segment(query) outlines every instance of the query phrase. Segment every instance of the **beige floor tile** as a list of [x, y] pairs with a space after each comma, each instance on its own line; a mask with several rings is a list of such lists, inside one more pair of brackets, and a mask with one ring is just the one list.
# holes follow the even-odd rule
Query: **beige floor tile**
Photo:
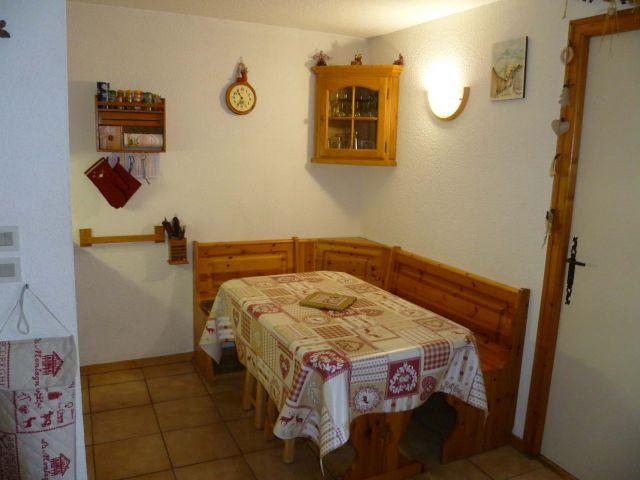
[[443, 465], [441, 464], [432, 464], [428, 466], [428, 470], [426, 474], [421, 477], [427, 480], [492, 480], [478, 468], [470, 462], [463, 459]]
[[220, 422], [222, 419], [209, 395], [206, 396], [176, 400], [154, 404], [154, 408], [162, 431], [168, 431], [198, 426]]
[[102, 411], [148, 404], [150, 403], [147, 387], [144, 381], [129, 382], [111, 385], [107, 385], [90, 388], [91, 410], [93, 413]]
[[141, 369], [130, 369], [105, 373], [93, 374], [89, 376], [89, 383], [91, 387], [103, 385], [107, 385], [140, 380], [144, 379], [143, 373]]
[[280, 480], [322, 480], [322, 475], [319, 464], [319, 460], [305, 444], [299, 442], [296, 446], [295, 462], [291, 464], [286, 464], [282, 462], [282, 453], [280, 449], [271, 449], [245, 454], [245, 458], [254, 474], [257, 480], [271, 480], [275, 479]]
[[90, 413], [89, 415], [88, 413], [83, 415], [84, 437], [85, 441], [85, 445], [89, 446], [93, 444], [92, 427]]
[[143, 437], [139, 437], [102, 444], [93, 446], [96, 470], [96, 480], [112, 480], [125, 478], [163, 471], [171, 469], [171, 465], [164, 446], [161, 435], [157, 434]]
[[254, 480], [255, 478], [243, 457], [239, 456], [230, 458], [179, 468], [175, 470], [177, 480]]
[[242, 407], [242, 390], [230, 392], [223, 395], [212, 394], [216, 407], [222, 417], [225, 421], [233, 420], [243, 418], [253, 418], [254, 414], [254, 410], [245, 411]]
[[162, 472], [159, 472], [141, 476], [132, 477], [127, 480], [175, 480], [175, 477], [172, 471], [166, 471]]
[[282, 448], [283, 442], [275, 438], [265, 441], [263, 431], [255, 429], [253, 418], [246, 418], [244, 419], [234, 420], [226, 423], [228, 429], [238, 445], [242, 453], [246, 453], [271, 448]]
[[170, 457], [174, 467], [178, 467], [239, 455], [240, 452], [228, 431], [222, 422], [216, 424], [167, 432], [163, 434]]
[[151, 405], [132, 407], [101, 412], [92, 414], [93, 424], [93, 436], [95, 444], [104, 443], [139, 436], [151, 435], [160, 432], [154, 411]]
[[154, 403], [159, 402], [206, 395], [207, 392], [198, 374], [194, 373], [187, 374], [147, 379], [147, 383]]
[[90, 411], [90, 400], [89, 389], [84, 387], [81, 391], [82, 399], [82, 405], [83, 413], [89, 413]]
[[213, 385], [206, 385], [209, 392], [215, 395], [218, 394], [222, 394], [235, 391], [242, 391], [243, 389], [245, 372], [241, 371], [242, 372], [237, 372], [222, 374], [214, 374]]
[[[346, 471], [354, 461], [355, 457], [355, 449], [348, 443], [326, 455], [323, 459], [323, 464], [326, 472], [337, 478], [343, 476]], [[309, 448], [317, 454], [317, 446], [309, 442]], [[300, 442], [298, 442], [296, 446], [297, 447]]]
[[93, 448], [88, 446], [86, 448], [85, 446], [86, 460], [87, 468], [88, 480], [95, 480], [95, 470], [94, 461]]
[[173, 364], [163, 365], [148, 367], [143, 368], [145, 378], [153, 378], [183, 374], [190, 373], [194, 372], [195, 370], [192, 364], [188, 362], [181, 363], [177, 363]]
[[561, 477], [549, 469], [543, 467], [543, 468], [532, 471], [512, 478], [512, 480], [561, 480]]
[[510, 446], [506, 446], [471, 457], [468, 459], [495, 480], [502, 480], [541, 468], [542, 464], [535, 460], [529, 458]]

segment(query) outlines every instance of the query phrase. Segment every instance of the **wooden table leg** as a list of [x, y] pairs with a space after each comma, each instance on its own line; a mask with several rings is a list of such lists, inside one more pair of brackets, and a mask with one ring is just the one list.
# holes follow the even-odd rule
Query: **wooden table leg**
[[243, 391], [242, 404], [243, 410], [249, 410], [252, 408], [254, 401], [254, 393], [256, 385], [256, 379], [250, 374], [248, 368], [245, 372]]
[[266, 391], [259, 381], [256, 384], [255, 410], [254, 415], [254, 425], [257, 430], [262, 430], [264, 426], [264, 420], [266, 405], [266, 398], [267, 396]]
[[378, 413], [363, 415], [353, 421], [350, 428], [350, 441], [356, 451], [355, 461], [345, 474], [344, 480], [398, 480], [410, 477], [423, 472], [425, 468], [423, 464], [410, 460], [399, 451], [399, 443], [409, 423], [413, 411], [409, 410], [405, 412], [389, 413]]

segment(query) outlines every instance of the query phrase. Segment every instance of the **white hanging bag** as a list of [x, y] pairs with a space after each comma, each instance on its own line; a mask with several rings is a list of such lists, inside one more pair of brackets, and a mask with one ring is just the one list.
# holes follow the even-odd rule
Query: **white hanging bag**
[[[76, 413], [75, 380], [77, 365], [74, 337], [37, 296], [25, 285], [22, 290], [19, 299], [0, 329], [0, 480], [60, 480], [76, 478], [75, 457], [76, 450], [75, 421]], [[29, 334], [29, 326], [23, 309], [24, 297], [28, 290], [66, 332], [68, 336], [3, 341], [1, 333], [19, 306], [18, 332], [25, 335]]]

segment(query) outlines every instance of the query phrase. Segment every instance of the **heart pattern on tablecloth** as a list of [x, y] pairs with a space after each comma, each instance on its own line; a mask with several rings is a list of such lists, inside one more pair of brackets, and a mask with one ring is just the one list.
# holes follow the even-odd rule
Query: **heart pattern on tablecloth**
[[289, 358], [288, 358], [282, 354], [280, 354], [279, 361], [280, 370], [283, 379], [286, 379], [288, 374], [290, 370], [290, 362]]

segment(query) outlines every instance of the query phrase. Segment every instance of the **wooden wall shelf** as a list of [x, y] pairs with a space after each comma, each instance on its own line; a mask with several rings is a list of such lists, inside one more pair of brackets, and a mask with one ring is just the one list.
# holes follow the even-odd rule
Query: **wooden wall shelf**
[[[108, 152], [153, 153], [166, 152], [166, 101], [162, 98], [160, 103], [149, 104], [138, 102], [131, 103], [127, 102], [115, 102], [99, 101], [96, 95], [95, 100], [96, 126], [96, 137], [97, 151]], [[162, 135], [162, 144], [155, 147], [135, 147], [127, 145], [125, 139], [126, 134], [151, 134]]]
[[83, 229], [79, 229], [79, 243], [81, 247], [88, 247], [97, 244], [117, 243], [140, 242], [146, 242], [165, 243], [165, 234], [163, 226], [154, 226], [154, 233], [145, 235], [130, 235], [108, 236], [104, 236], [96, 237], [92, 235], [92, 229], [88, 228]]

